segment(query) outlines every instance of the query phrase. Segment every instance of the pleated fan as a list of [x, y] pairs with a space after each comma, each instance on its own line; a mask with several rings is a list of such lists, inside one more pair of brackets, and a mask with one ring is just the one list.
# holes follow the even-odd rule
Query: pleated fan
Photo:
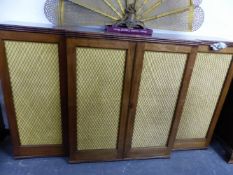
[[182, 31], [194, 31], [200, 28], [204, 20], [204, 13], [202, 9], [199, 5], [201, 4], [201, 0], [47, 0], [44, 8], [47, 19], [52, 23], [56, 25], [74, 26], [113, 25], [118, 25], [126, 22], [134, 25], [125, 26], [134, 28], [135, 26], [152, 28], [155, 29], [160, 29]]

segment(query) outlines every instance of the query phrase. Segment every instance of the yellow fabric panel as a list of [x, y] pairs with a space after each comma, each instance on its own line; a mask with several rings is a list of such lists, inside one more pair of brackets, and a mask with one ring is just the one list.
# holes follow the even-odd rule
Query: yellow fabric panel
[[116, 149], [118, 132], [119, 120], [121, 105], [121, 99], [125, 65], [126, 51], [124, 50], [99, 49], [89, 48], [78, 48], [76, 49], [77, 63], [77, 82], [77, 139], [78, 141], [77, 150], [104, 149]]
[[58, 44], [51, 44], [27, 42], [5, 41], [5, 45], [8, 65], [9, 71], [15, 111], [21, 145], [33, 145], [56, 144], [62, 144], [61, 114], [60, 103], [59, 69], [58, 54]]
[[182, 115], [178, 132], [177, 138], [180, 139], [205, 138], [215, 109], [225, 78], [233, 55], [221, 54], [199, 53], [197, 57], [187, 95]]
[[143, 69], [142, 74], [140, 85], [138, 101], [135, 122], [133, 134], [132, 146], [133, 148], [140, 147], [158, 147], [167, 145], [168, 138], [175, 109], [179, 91], [181, 83], [186, 62], [187, 54], [170, 53], [154, 52], [146, 51], [144, 57]]

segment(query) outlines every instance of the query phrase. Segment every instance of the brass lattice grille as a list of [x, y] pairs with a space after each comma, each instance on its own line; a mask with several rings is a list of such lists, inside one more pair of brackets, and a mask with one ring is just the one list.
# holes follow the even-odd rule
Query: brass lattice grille
[[195, 64], [190, 84], [183, 111], [179, 128], [177, 138], [180, 139], [205, 138], [213, 115], [220, 93], [228, 70], [231, 61], [232, 55], [219, 54], [199, 53]]
[[121, 19], [126, 18], [125, 13], [126, 8], [131, 4], [136, 2], [135, 7], [136, 12], [135, 15], [135, 21], [142, 21], [146, 27], [159, 29], [185, 31], [193, 31], [199, 29], [203, 23], [204, 19], [204, 10], [199, 6], [202, 0], [135, 0], [90, 0], [46, 0], [44, 7], [44, 11], [45, 15], [50, 22], [54, 24], [73, 26], [107, 25], [111, 25], [117, 23], [115, 22]]
[[76, 48], [77, 64], [77, 137], [78, 141], [77, 150], [104, 149], [116, 149], [118, 130], [122, 91], [125, 63], [126, 51], [122, 50], [100, 49], [86, 48]]
[[58, 54], [58, 48], [57, 44], [51, 44], [26, 42], [5, 41], [5, 45], [8, 65], [15, 109], [21, 145], [59, 144], [63, 143], [62, 142], [61, 114], [60, 105], [59, 69]]
[[152, 52], [146, 51], [144, 57], [143, 70], [140, 84], [139, 95], [136, 114], [134, 130], [133, 134], [132, 147], [143, 147], [162, 146], [166, 146], [173, 116], [179, 91], [187, 56], [186, 54], [166, 53]]

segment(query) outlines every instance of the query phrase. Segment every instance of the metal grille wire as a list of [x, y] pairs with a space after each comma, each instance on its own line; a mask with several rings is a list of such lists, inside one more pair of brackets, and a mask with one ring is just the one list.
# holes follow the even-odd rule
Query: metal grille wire
[[140, 84], [138, 101], [135, 122], [133, 134], [132, 145], [133, 148], [138, 147], [155, 147], [166, 146], [173, 116], [179, 91], [183, 73], [185, 66], [187, 56], [186, 54], [154, 52], [146, 51], [144, 57], [143, 70]]
[[[46, 0], [44, 8], [44, 13], [48, 20], [54, 24], [59, 24], [58, 22], [60, 21], [62, 25], [69, 26], [75, 26], [106, 25], [110, 25], [114, 24], [117, 20], [121, 19], [124, 14], [123, 12], [126, 7], [126, 1], [124, 0], [101, 0], [103, 1], [95, 0], [97, 1], [90, 0], [61, 0], [59, 4], [59, 0]], [[174, 1], [168, 0], [138, 0], [136, 3], [137, 16], [137, 20], [147, 19], [150, 18], [154, 18], [154, 20], [149, 20], [144, 22], [147, 27], [152, 28], [169, 30], [188, 31], [192, 31], [199, 29], [202, 24], [204, 20], [204, 10], [199, 6], [202, 0], [178, 0]], [[127, 3], [130, 4], [134, 2], [133, 0], [129, 0]], [[118, 2], [121, 2], [123, 10], [122, 12], [121, 8]], [[183, 8], [187, 8], [185, 12], [181, 12]], [[157, 4], [158, 4], [157, 8], [153, 8]], [[59, 21], [59, 14], [61, 19]], [[161, 16], [166, 15], [163, 17], [158, 17]], [[159, 6], [159, 1], [161, 3]], [[110, 3], [111, 9], [109, 6]], [[176, 13], [173, 11], [177, 11]]]
[[76, 76], [77, 94], [77, 138], [78, 142], [77, 149], [80, 150], [105, 149], [116, 149], [117, 141], [118, 132], [121, 103], [122, 90], [126, 55], [126, 51], [124, 50], [101, 49], [87, 48], [78, 48], [76, 50], [76, 66], [77, 72]]
[[61, 144], [62, 142], [61, 114], [60, 105], [59, 67], [58, 56], [58, 44], [51, 44], [27, 42], [5, 41], [6, 54], [10, 78], [17, 123], [21, 145], [33, 145], [56, 144]]
[[182, 115], [178, 132], [177, 138], [180, 139], [205, 138], [213, 115], [220, 93], [233, 55], [221, 54], [199, 53], [197, 57], [187, 95]]

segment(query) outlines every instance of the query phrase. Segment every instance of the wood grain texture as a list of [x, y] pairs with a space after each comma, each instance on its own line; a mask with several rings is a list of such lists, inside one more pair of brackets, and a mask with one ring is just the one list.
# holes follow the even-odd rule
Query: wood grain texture
[[77, 141], [76, 137], [77, 129], [76, 122], [77, 124], [76, 112], [77, 114], [76, 107], [76, 82], [76, 49], [74, 43], [73, 45], [73, 40], [68, 39], [66, 40], [67, 50], [67, 62], [68, 82], [68, 101], [69, 121], [68, 126], [69, 130], [69, 153], [70, 161], [72, 160], [76, 160], [76, 149]]
[[40, 157], [57, 156], [64, 156], [65, 154], [64, 148], [60, 145], [43, 145], [33, 146], [27, 145], [29, 146], [20, 146], [15, 149], [15, 156], [13, 156], [17, 159], [28, 158]]
[[123, 84], [123, 92], [125, 92], [122, 97], [122, 106], [120, 122], [120, 126], [118, 140], [118, 155], [121, 155], [122, 159], [124, 155], [125, 135], [128, 131], [126, 129], [127, 126], [128, 110], [129, 99], [131, 87], [132, 74], [133, 70], [133, 65], [134, 57], [136, 46], [134, 43], [129, 43], [129, 48], [127, 54], [126, 65], [125, 74], [125, 78]]
[[195, 46], [191, 48], [191, 52], [189, 53], [188, 58], [186, 64], [185, 70], [184, 71], [183, 78], [178, 98], [175, 112], [173, 122], [170, 133], [170, 139], [168, 143], [168, 147], [172, 148], [174, 144], [176, 137], [179, 125], [181, 119], [181, 115], [183, 110], [183, 108], [188, 91], [189, 84], [191, 79], [192, 72], [195, 64], [197, 53], [198, 47]]
[[129, 105], [129, 109], [126, 133], [125, 140], [125, 144], [124, 157], [128, 157], [128, 155], [131, 150], [132, 139], [133, 135], [134, 121], [135, 121], [136, 109], [138, 98], [137, 91], [138, 93], [140, 83], [141, 75], [142, 70], [144, 53], [145, 45], [144, 43], [137, 43], [135, 54], [135, 59], [133, 72], [132, 85], [131, 89]]
[[68, 90], [67, 71], [67, 62], [66, 45], [66, 41], [65, 37], [64, 37], [60, 36], [62, 37], [59, 39], [58, 47], [59, 55], [59, 69], [60, 75], [59, 73], [60, 85], [60, 92], [61, 104], [62, 122], [62, 131], [63, 147], [63, 151], [65, 155], [68, 155], [69, 149], [68, 150], [69, 145], [68, 140], [68, 103]]
[[207, 141], [206, 139], [186, 139], [178, 140], [178, 138], [175, 142], [173, 149], [174, 150], [185, 150], [200, 149], [207, 149], [208, 146]]
[[145, 50], [150, 51], [159, 51], [164, 52], [179, 53], [190, 53], [192, 48], [189, 46], [180, 45], [166, 44], [150, 44], [146, 43], [145, 46]]

